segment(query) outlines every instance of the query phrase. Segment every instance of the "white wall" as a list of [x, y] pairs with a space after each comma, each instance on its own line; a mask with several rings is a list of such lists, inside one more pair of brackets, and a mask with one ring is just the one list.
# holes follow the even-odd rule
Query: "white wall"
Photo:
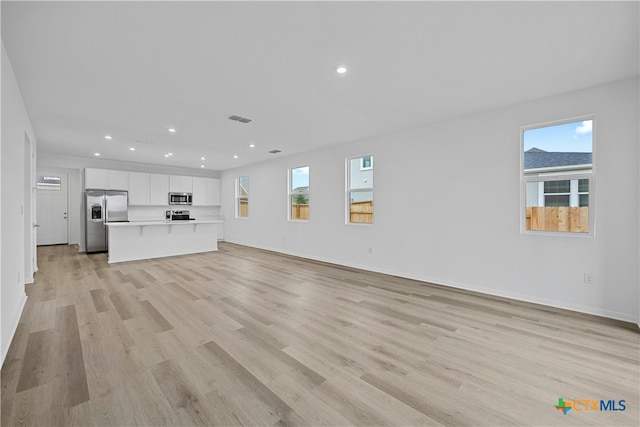
[[[2, 109], [1, 114], [1, 197], [1, 259], [0, 307], [1, 331], [0, 352], [3, 362], [19, 321], [26, 300], [25, 287], [25, 277], [28, 281], [33, 272], [25, 270], [25, 245], [31, 241], [32, 228], [26, 229], [25, 225], [34, 221], [33, 210], [24, 206], [35, 206], [26, 199], [32, 197], [33, 191], [29, 194], [25, 190], [28, 184], [26, 180], [31, 167], [27, 170], [26, 164], [30, 162], [25, 158], [25, 133], [30, 140], [29, 154], [35, 153], [35, 137], [15, 76], [5, 49], [2, 44], [1, 70]], [[33, 249], [27, 253], [34, 253]], [[33, 217], [25, 218], [25, 215]]]
[[[222, 213], [225, 217], [225, 240], [242, 244], [503, 296], [638, 322], [639, 276], [637, 262], [639, 258], [638, 79], [633, 79], [512, 106], [498, 110], [359, 141], [222, 172]], [[520, 127], [579, 116], [596, 113], [595, 167], [596, 171], [596, 237], [524, 235], [520, 233]], [[345, 225], [345, 157], [374, 154], [375, 192], [375, 225]], [[287, 221], [287, 168], [301, 164], [310, 165], [310, 219], [308, 223]], [[245, 175], [250, 179], [250, 215], [248, 219], [235, 219], [234, 185], [236, 177]], [[583, 284], [584, 271], [595, 274], [595, 285]]]

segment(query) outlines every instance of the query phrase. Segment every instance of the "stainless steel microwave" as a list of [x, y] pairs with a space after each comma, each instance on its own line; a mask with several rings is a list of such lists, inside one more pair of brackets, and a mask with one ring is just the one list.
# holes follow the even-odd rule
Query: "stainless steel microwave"
[[192, 205], [192, 193], [186, 193], [170, 192], [168, 196], [168, 201], [169, 205]]

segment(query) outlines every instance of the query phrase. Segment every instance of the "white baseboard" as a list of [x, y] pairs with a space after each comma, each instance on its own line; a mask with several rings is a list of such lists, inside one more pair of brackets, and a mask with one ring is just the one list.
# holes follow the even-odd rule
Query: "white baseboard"
[[6, 342], [2, 342], [2, 351], [0, 367], [3, 365], [10, 346], [17, 330], [18, 325], [25, 306], [28, 296], [24, 294], [21, 302], [17, 311], [11, 324], [11, 328], [10, 339]]

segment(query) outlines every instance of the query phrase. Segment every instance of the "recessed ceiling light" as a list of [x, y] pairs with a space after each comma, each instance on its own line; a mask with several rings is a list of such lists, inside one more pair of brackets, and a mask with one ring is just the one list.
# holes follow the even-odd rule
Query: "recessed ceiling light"
[[200, 165], [201, 168], [204, 168], [206, 166], [204, 165]]
[[107, 135], [103, 138], [110, 140], [112, 139], [112, 136], [108, 135]]
[[96, 153], [98, 152], [94, 153], [94, 156], [100, 156], [100, 153]]
[[346, 67], [341, 65], [341, 66], [336, 67], [335, 71], [339, 74], [345, 74], [347, 72], [347, 68]]
[[251, 119], [236, 115], [232, 115], [227, 118], [234, 121], [237, 121], [244, 124], [250, 123], [253, 120]]
[[173, 153], [169, 152], [171, 153], [168, 153], [168, 156], [173, 156]]
[[250, 149], [251, 148], [254, 148], [255, 146], [255, 144], [249, 144]]
[[238, 155], [234, 155], [233, 158], [236, 159], [238, 158]]
[[130, 147], [129, 149], [130, 151], [134, 151], [137, 149], [133, 147]]
[[202, 159], [203, 161], [207, 159], [205, 157], [201, 157], [201, 161]]
[[170, 157], [169, 154], [164, 154], [165, 159], [166, 158]]
[[174, 128], [169, 128], [168, 131], [172, 133], [175, 133], [176, 131], [176, 129]]

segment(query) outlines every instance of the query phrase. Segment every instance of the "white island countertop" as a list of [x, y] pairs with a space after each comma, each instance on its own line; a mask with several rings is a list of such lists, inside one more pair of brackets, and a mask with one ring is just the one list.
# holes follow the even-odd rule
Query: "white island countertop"
[[116, 222], [106, 223], [107, 226], [112, 227], [120, 227], [143, 226], [166, 225], [174, 225], [197, 224], [220, 224], [225, 222], [221, 219], [195, 219], [193, 220], [178, 220], [174, 221], [160, 220], [146, 220], [138, 221], [120, 222]]

